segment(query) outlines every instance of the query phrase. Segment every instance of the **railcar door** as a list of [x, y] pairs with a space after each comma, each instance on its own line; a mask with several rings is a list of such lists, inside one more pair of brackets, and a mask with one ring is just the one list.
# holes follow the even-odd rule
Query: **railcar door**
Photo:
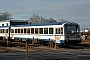
[[60, 44], [64, 44], [64, 38], [63, 31], [63, 27], [58, 27], [60, 28], [56, 28], [56, 30], [54, 31], [56, 31], [55, 35], [56, 43]]

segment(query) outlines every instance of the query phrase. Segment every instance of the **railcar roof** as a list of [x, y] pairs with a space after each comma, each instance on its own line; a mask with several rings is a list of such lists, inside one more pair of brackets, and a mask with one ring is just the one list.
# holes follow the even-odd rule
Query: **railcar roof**
[[9, 28], [9, 26], [0, 26], [0, 28]]
[[53, 25], [62, 25], [64, 23], [62, 22], [55, 22], [57, 23], [52, 23], [40, 24], [35, 24], [23, 25], [16, 25], [13, 27], [17, 27], [26, 26], [42, 26]]
[[35, 24], [23, 25], [16, 25], [13, 27], [17, 27], [28, 26], [42, 26], [53, 25], [57, 25], [68, 24], [78, 24], [74, 22], [55, 22], [57, 23], [52, 23], [40, 24]]
[[10, 27], [8, 26], [0, 26], [1, 29], [2, 27], [5, 28]]

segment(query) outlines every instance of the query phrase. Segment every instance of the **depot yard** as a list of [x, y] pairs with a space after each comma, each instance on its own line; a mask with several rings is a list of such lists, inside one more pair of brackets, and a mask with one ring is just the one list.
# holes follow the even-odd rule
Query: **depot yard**
[[[51, 48], [46, 46], [42, 46], [34, 47], [36, 46], [32, 47], [34, 46], [28, 46], [28, 52], [29, 50], [28, 55], [28, 60], [90, 60], [90, 40], [83, 40], [81, 44], [78, 45], [80, 46], [76, 48], [76, 45], [74, 49], [74, 46], [73, 48], [69, 47], [66, 48], [62, 47], [55, 49], [56, 48]], [[17, 44], [18, 46], [13, 45], [15, 46], [13, 47], [14, 46], [8, 47], [4, 47], [6, 46], [2, 47], [1, 45], [0, 50], [0, 60], [12, 60], [13, 57], [13, 60], [25, 60], [26, 58], [26, 48], [25, 47], [21, 47], [20, 45], [25, 45], [23, 43], [19, 44], [21, 43]], [[10, 43], [12, 45], [17, 43], [12, 43], [14, 44]], [[82, 47], [84, 48], [79, 48]]]

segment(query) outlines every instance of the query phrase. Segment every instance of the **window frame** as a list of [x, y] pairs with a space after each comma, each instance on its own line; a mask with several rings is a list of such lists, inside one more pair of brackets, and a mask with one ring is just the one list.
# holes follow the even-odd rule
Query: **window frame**
[[31, 34], [34, 34], [34, 28], [31, 28]]
[[38, 34], [38, 28], [35, 28], [35, 34]]
[[43, 28], [39, 28], [39, 33], [42, 34], [43, 34], [43, 30], [45, 30]]
[[15, 33], [18, 33], [17, 29], [15, 29]]
[[[50, 29], [49, 27], [49, 34], [53, 34], [54, 32], [54, 28], [51, 27]], [[50, 30], [52, 29], [52, 33]]]
[[28, 29], [24, 28], [23, 31], [24, 29], [24, 34], [28, 32], [25, 31]]
[[24, 29], [23, 28], [19, 29], [21, 30], [21, 34], [23, 34]]
[[63, 34], [63, 27], [61, 27], [61, 28], [60, 31], [61, 29], [60, 33]]
[[55, 34], [60, 34], [60, 30], [61, 31], [59, 27], [58, 27], [56, 28], [55, 29]]
[[[48, 28], [44, 28], [44, 32], [44, 34], [48, 34], [48, 32]], [[45, 29], [46, 29], [47, 29], [46, 31]]]

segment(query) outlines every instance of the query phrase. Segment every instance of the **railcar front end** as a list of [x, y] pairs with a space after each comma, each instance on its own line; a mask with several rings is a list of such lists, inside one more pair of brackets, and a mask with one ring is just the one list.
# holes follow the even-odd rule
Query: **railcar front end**
[[65, 35], [65, 44], [71, 44], [75, 45], [76, 44], [81, 43], [80, 32], [80, 28], [79, 24], [75, 23], [69, 23], [64, 25], [65, 31], [64, 29]]

